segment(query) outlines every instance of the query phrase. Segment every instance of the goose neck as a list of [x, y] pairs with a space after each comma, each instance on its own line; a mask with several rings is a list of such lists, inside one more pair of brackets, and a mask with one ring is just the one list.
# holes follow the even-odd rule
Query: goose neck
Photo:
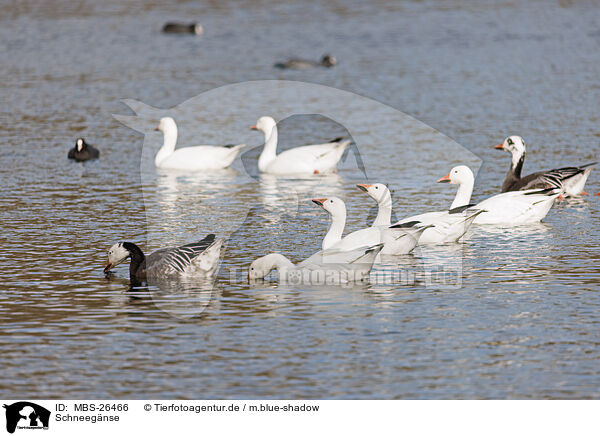
[[525, 158], [526, 152], [514, 151], [512, 155], [511, 170], [511, 171], [517, 178], [521, 178], [521, 173]]
[[474, 185], [474, 181], [471, 177], [470, 179], [460, 183], [453, 203], [452, 204], [451, 209], [470, 204], [472, 194]]
[[374, 226], [387, 225], [387, 226], [391, 225], [392, 203], [391, 195], [388, 189], [382, 197], [378, 202], [378, 212], [375, 220], [372, 225]]
[[345, 227], [346, 215], [346, 211], [342, 210], [331, 214], [331, 223], [328, 232], [324, 238], [322, 244], [322, 249], [325, 250], [331, 247], [342, 239], [343, 232]]
[[163, 131], [163, 144], [161, 148], [158, 152], [155, 158], [155, 165], [159, 166], [162, 161], [167, 157], [173, 153], [175, 149], [178, 135], [178, 131], [176, 126], [168, 126], [168, 128]]
[[265, 136], [265, 144], [262, 152], [259, 158], [258, 166], [261, 171], [265, 171], [266, 167], [276, 158], [276, 152], [278, 139], [278, 135], [277, 126], [274, 124], [270, 132], [264, 132]]
[[123, 247], [129, 252], [130, 256], [130, 278], [137, 278], [137, 272], [142, 265], [145, 261], [145, 256], [141, 249], [135, 244], [130, 242], [123, 243]]
[[273, 254], [266, 255], [263, 259], [264, 270], [265, 268], [264, 274], [266, 277], [274, 268], [278, 271], [285, 269], [294, 267], [293, 263], [286, 257], [278, 253], [271, 253]]

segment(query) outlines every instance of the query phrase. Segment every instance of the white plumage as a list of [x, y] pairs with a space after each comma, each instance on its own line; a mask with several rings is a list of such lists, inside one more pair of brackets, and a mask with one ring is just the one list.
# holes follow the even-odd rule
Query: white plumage
[[383, 247], [382, 243], [371, 247], [363, 247], [348, 251], [332, 250], [325, 250], [317, 252], [305, 260], [295, 265], [286, 257], [278, 253], [272, 253], [257, 259], [250, 265], [248, 275], [250, 280], [263, 278], [275, 269], [278, 273], [278, 278], [280, 282], [302, 285], [329, 285], [361, 281], [367, 279], [377, 256]]
[[[517, 225], [538, 222], [544, 219], [561, 192], [560, 188], [541, 190], [513, 191], [495, 195], [477, 204], [472, 208], [485, 211], [476, 217], [474, 223], [479, 224]], [[474, 175], [468, 166], [457, 166], [452, 169], [449, 174], [439, 180], [454, 184], [460, 185], [451, 208], [469, 205], [474, 185]]]
[[155, 164], [157, 168], [194, 171], [205, 170], [216, 170], [226, 168], [230, 166], [245, 145], [245, 144], [222, 146], [216, 146], [202, 145], [175, 149], [176, 145], [178, 132], [176, 123], [172, 117], [163, 117], [160, 121], [155, 130], [163, 131], [164, 139], [163, 145], [157, 153], [155, 157]]
[[[425, 229], [418, 242], [419, 245], [432, 244], [437, 244], [451, 242], [456, 242], [466, 233], [480, 211], [472, 210], [466, 211], [462, 209], [459, 210], [432, 212], [409, 217], [403, 219], [399, 221], [392, 227], [413, 222], [419, 222], [421, 226], [431, 226]], [[372, 226], [391, 226], [392, 200], [389, 189], [383, 184], [378, 183], [376, 184], [358, 184], [357, 187], [366, 193], [378, 203], [378, 214]]]
[[262, 131], [265, 136], [265, 142], [263, 150], [259, 158], [258, 167], [261, 172], [277, 175], [290, 175], [299, 174], [303, 175], [335, 173], [337, 165], [350, 141], [340, 139], [330, 143], [302, 146], [286, 150], [277, 155], [278, 132], [276, 124], [273, 118], [263, 115], [251, 129]]
[[388, 225], [374, 226], [355, 231], [343, 237], [343, 233], [346, 220], [346, 207], [344, 201], [337, 197], [331, 197], [326, 199], [313, 199], [312, 201], [320, 206], [330, 214], [331, 218], [331, 224], [328, 232], [324, 238], [322, 244], [323, 250], [332, 249], [346, 251], [355, 249], [359, 247], [368, 246], [383, 243], [384, 245], [381, 255], [395, 255], [408, 254], [415, 248], [421, 235], [428, 227], [419, 227], [412, 225], [407, 226], [404, 228], [393, 229]]

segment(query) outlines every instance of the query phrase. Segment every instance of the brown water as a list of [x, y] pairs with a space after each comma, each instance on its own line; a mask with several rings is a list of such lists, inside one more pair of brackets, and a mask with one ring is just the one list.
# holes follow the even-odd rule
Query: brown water
[[[249, 150], [231, 171], [212, 177], [157, 172], [148, 163], [162, 138], [149, 130], [155, 115], [176, 114], [181, 123], [180, 144], [238, 142], [259, 146], [263, 138], [246, 128], [269, 109], [269, 98], [250, 93], [245, 100], [207, 99], [205, 92], [224, 85], [266, 79], [309, 82], [348, 91], [382, 103], [363, 101], [354, 108], [336, 98], [317, 103], [348, 121], [342, 125], [322, 116], [297, 116], [282, 121], [280, 136], [283, 145], [325, 140], [349, 132], [355, 140], [369, 180], [391, 183], [397, 216], [447, 207], [454, 195], [452, 188], [433, 183], [464, 158], [475, 168], [481, 163], [457, 144], [471, 151], [483, 162], [475, 184], [477, 199], [498, 192], [510, 158], [492, 147], [509, 134], [521, 134], [528, 144], [527, 171], [587, 162], [598, 159], [599, 121], [600, 12], [595, 4], [583, 2], [490, 3], [466, 2], [339, 2], [291, 4], [248, 1], [166, 5], [162, 2], [6, 2], [0, 21], [1, 78], [0, 177], [2, 183], [0, 253], [4, 273], [0, 293], [1, 397], [123, 398], [599, 398], [600, 292], [599, 197], [556, 204], [544, 223], [518, 230], [475, 228], [464, 244], [422, 249], [386, 268], [417, 274], [408, 284], [302, 289], [267, 284], [250, 286], [243, 279], [243, 269], [256, 257], [277, 249], [297, 261], [315, 252], [328, 225], [325, 214], [305, 199], [320, 193], [337, 195], [349, 202], [349, 230], [363, 226], [373, 206], [352, 185], [365, 179], [354, 153], [349, 155], [336, 177], [306, 181], [259, 178], [252, 172], [257, 149]], [[129, 290], [126, 266], [118, 267], [113, 281], [101, 274], [107, 248], [121, 239], [139, 242], [147, 251], [203, 236], [210, 231], [230, 237], [214, 289], [207, 294], [196, 288], [165, 295], [154, 289]], [[340, 60], [336, 68], [280, 72], [272, 64], [292, 56], [316, 59], [328, 51]], [[162, 109], [138, 121], [144, 136], [118, 122], [111, 114], [133, 115], [120, 101], [128, 97]], [[161, 35], [160, 28], [166, 20], [198, 18], [207, 33], [201, 38]], [[101, 160], [82, 164], [69, 163], [65, 155], [79, 135], [101, 149]], [[455, 267], [462, 286], [427, 286], [421, 271], [439, 265]], [[289, 101], [308, 98], [302, 87], [293, 89], [284, 102], [271, 98], [273, 111], [293, 110]], [[597, 172], [591, 175], [587, 190], [600, 192]]]

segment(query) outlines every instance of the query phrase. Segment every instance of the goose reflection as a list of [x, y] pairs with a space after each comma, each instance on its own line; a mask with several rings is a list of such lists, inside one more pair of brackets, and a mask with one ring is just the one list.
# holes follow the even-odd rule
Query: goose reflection
[[472, 227], [468, 234], [466, 236], [470, 238], [481, 237], [481, 236], [488, 237], [490, 241], [503, 242], [524, 237], [528, 238], [545, 235], [552, 228], [548, 223], [540, 222], [536, 222], [516, 227], [498, 226], [482, 226]]
[[146, 215], [148, 227], [148, 240], [160, 245], [170, 242], [164, 238], [183, 233], [190, 233], [197, 234], [199, 230], [206, 230], [216, 231], [221, 235], [228, 235], [242, 223], [245, 215], [240, 207], [241, 200], [236, 200], [239, 190], [236, 184], [240, 175], [234, 168], [196, 173], [183, 173], [178, 171], [164, 170], [157, 170], [154, 193], [149, 188], [145, 191]]
[[[371, 292], [382, 295], [397, 292], [398, 286], [403, 285], [414, 286], [417, 282], [420, 275], [419, 271], [423, 271], [423, 265], [419, 257], [412, 253], [403, 255], [381, 255], [379, 261], [374, 267], [370, 276]], [[419, 247], [417, 247], [415, 252], [419, 252]]]
[[341, 195], [343, 179], [339, 174], [331, 174], [308, 178], [299, 178], [287, 179], [268, 174], [261, 174], [259, 179], [260, 193], [261, 199], [265, 209], [268, 213], [267, 219], [272, 222], [279, 222], [281, 216], [285, 215], [293, 217], [297, 213], [299, 201], [312, 198], [315, 192], [322, 194], [334, 196]]
[[214, 300], [216, 292], [216, 278], [175, 279], [152, 281], [146, 285], [138, 282], [131, 282], [125, 279], [117, 277], [111, 274], [108, 278], [111, 283], [122, 286], [123, 292], [118, 299], [113, 299], [114, 304], [125, 307], [135, 305], [153, 306], [166, 314], [179, 319], [188, 319], [202, 315]]
[[149, 287], [151, 297], [152, 301], [156, 307], [173, 317], [180, 319], [187, 319], [202, 315], [214, 299], [216, 278], [201, 278], [203, 279], [173, 280], [163, 280], [153, 282]]
[[300, 303], [310, 303], [310, 307], [316, 306], [322, 303], [328, 303], [347, 304], [357, 300], [355, 298], [364, 298], [365, 293], [370, 289], [371, 285], [368, 281], [358, 282], [352, 282], [334, 285], [304, 285], [298, 286], [272, 280], [268, 278], [262, 279], [253, 279], [249, 285], [253, 291], [253, 295], [259, 296], [266, 301], [270, 301], [272, 305], [293, 302], [295, 306], [300, 306]]

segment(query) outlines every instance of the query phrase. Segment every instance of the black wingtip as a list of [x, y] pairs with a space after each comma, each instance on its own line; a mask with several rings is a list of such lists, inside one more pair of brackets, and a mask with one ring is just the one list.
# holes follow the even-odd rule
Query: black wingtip
[[451, 214], [458, 214], [464, 212], [464, 211], [473, 207], [477, 205], [473, 204], [467, 204], [469, 205], [460, 206], [449, 210], [448, 213]]
[[381, 250], [385, 244], [381, 243], [380, 244], [374, 245], [370, 247], [365, 250], [365, 254], [367, 254], [377, 250]]
[[546, 189], [538, 190], [530, 192], [525, 193], [525, 195], [531, 195], [544, 194], [542, 195], [549, 194], [556, 194], [559, 192], [556, 192], [558, 188], [548, 188]]
[[416, 225], [422, 223], [419, 221], [411, 221], [404, 223], [396, 224], [390, 227], [391, 228], [411, 228], [415, 226]]
[[199, 242], [213, 243], [216, 237], [216, 235], [214, 234], [209, 234], [204, 238]]
[[330, 141], [330, 143], [338, 143], [343, 141], [344, 139], [344, 137], [337, 137]]

